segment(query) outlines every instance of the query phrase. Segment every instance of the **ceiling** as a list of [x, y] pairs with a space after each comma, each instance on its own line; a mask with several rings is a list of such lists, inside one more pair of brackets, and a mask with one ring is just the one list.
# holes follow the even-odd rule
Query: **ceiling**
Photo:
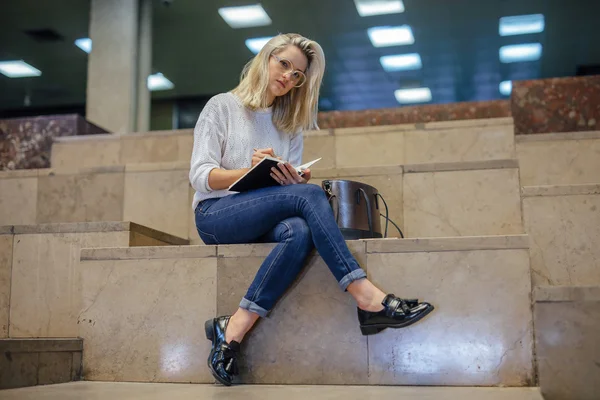
[[[497, 87], [501, 81], [567, 76], [575, 75], [578, 66], [600, 64], [600, 31], [597, 26], [600, 15], [600, 0], [404, 0], [406, 11], [401, 14], [359, 17], [352, 0], [261, 0], [262, 4], [274, 23], [270, 26], [233, 30], [222, 20], [217, 11], [219, 7], [253, 4], [254, 0], [174, 0], [171, 6], [165, 7], [160, 0], [154, 0], [153, 72], [160, 71], [175, 84], [175, 90], [152, 92], [153, 99], [171, 99], [210, 95], [232, 89], [238, 81], [241, 68], [253, 55], [243, 44], [246, 38], [272, 35], [282, 32], [297, 32], [318, 41], [326, 51], [327, 67], [321, 97], [321, 109], [349, 110], [400, 106], [394, 98], [394, 89], [424, 86], [431, 88], [434, 103], [487, 100], [503, 98]], [[44, 72], [40, 78], [10, 79], [0, 75], [0, 110], [24, 108], [26, 95], [32, 108], [85, 104], [87, 55], [73, 44], [74, 40], [88, 35], [90, 5], [88, 0], [3, 0], [0, 9], [0, 60], [23, 59]], [[410, 24], [416, 41], [413, 45], [378, 48], [372, 47], [366, 32], [371, 26]], [[498, 20], [501, 16], [544, 13], [546, 29], [543, 33], [504, 37], [498, 36]], [[506, 64], [499, 63], [498, 50], [502, 45], [539, 41], [544, 48], [541, 61]], [[381, 55], [415, 53], [421, 54], [423, 69], [415, 71], [387, 73], [378, 62]], [[65, 40], [53, 42], [37, 42], [23, 31], [48, 28], [59, 33]]]

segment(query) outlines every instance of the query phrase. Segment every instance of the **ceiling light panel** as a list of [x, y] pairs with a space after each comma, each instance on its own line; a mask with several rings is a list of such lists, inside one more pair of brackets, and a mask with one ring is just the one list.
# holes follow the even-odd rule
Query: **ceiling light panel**
[[237, 7], [229, 7], [219, 8], [218, 12], [229, 26], [235, 29], [270, 25], [272, 22], [266, 12], [260, 4], [252, 5]]

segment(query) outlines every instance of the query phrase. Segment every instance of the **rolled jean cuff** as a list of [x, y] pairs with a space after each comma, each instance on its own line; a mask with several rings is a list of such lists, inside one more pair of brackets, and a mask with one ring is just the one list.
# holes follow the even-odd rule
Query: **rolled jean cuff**
[[266, 310], [255, 303], [250, 301], [245, 298], [243, 298], [240, 303], [239, 306], [241, 308], [257, 314], [261, 317], [265, 318], [268, 314], [268, 310]]
[[359, 279], [366, 278], [367, 276], [364, 270], [360, 268], [351, 272], [346, 275], [339, 281], [339, 285], [342, 290], [346, 292], [348, 285], [354, 281]]

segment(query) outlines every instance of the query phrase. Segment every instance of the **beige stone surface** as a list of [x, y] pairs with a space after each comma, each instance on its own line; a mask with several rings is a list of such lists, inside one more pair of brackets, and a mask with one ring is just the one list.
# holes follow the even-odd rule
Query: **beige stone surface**
[[266, 257], [273, 250], [277, 243], [253, 243], [251, 244], [221, 245], [217, 245], [217, 256], [221, 258], [235, 258], [258, 257]]
[[488, 236], [425, 238], [411, 238], [399, 240], [395, 239], [379, 240], [370, 240], [366, 241], [367, 247], [367, 253], [399, 253], [420, 252], [443, 251], [460, 251], [483, 250], [520, 249], [529, 249], [529, 237], [526, 235], [509, 235], [505, 236]]
[[517, 143], [516, 148], [520, 166], [521, 186], [573, 184], [600, 183], [600, 139], [583, 140], [535, 141]]
[[404, 163], [404, 152], [405, 140], [402, 132], [393, 131], [389, 132], [373, 134], [361, 134], [345, 135], [335, 136], [336, 164], [337, 167], [354, 167], [373, 166], [398, 165]]
[[39, 175], [39, 171], [43, 171], [43, 169], [26, 169], [24, 170], [4, 170], [0, 171], [0, 179], [23, 178], [33, 177], [37, 177]]
[[475, 161], [515, 158], [515, 152], [513, 125], [499, 125], [488, 127], [479, 127], [415, 131], [405, 132], [405, 162], [409, 164], [439, 162]]
[[488, 127], [509, 126], [513, 128], [514, 122], [512, 117], [502, 117], [498, 118], [487, 118], [464, 120], [440, 121], [428, 122], [424, 124], [422, 129], [430, 130], [431, 129], [458, 128], [475, 128]]
[[465, 388], [453, 387], [390, 387], [323, 385], [310, 386], [306, 385], [273, 385], [240, 385], [229, 387], [219, 385], [177, 384], [179, 385], [149, 383], [75, 382], [70, 384], [18, 389], [3, 392], [4, 400], [84, 400], [84, 396], [98, 400], [156, 400], [160, 399], [181, 400], [206, 400], [215, 399], [242, 400], [254, 399], [269, 400], [307, 400], [385, 399], [408, 400], [421, 399], [436, 400], [543, 400], [538, 388], [499, 388], [469, 387]]
[[436, 308], [427, 318], [407, 328], [395, 330], [390, 329], [369, 337], [369, 383], [375, 385], [489, 385], [528, 386], [533, 384], [532, 353], [532, 324], [528, 254], [526, 250], [490, 250], [486, 251], [367, 254], [367, 273], [374, 284], [401, 297], [416, 298], [432, 303]]
[[587, 285], [585, 286], [539, 286], [534, 288], [533, 299], [536, 302], [589, 302], [600, 301], [600, 286], [595, 286]]
[[123, 213], [123, 219], [132, 221], [179, 237], [186, 238], [189, 232], [189, 189], [188, 170], [181, 170], [136, 172], [126, 172], [125, 183]]
[[193, 131], [186, 134], [184, 134], [177, 136], [178, 153], [177, 160], [180, 161], [191, 162], [191, 157], [193, 149]]
[[507, 159], [505, 160], [466, 161], [448, 162], [439, 162], [424, 164], [406, 164], [402, 166], [404, 173], [433, 172], [455, 171], [476, 170], [502, 169], [519, 168], [518, 160], [514, 159]]
[[13, 235], [9, 234], [1, 234], [0, 237], [0, 338], [8, 338], [9, 322], [9, 306], [10, 302], [11, 280], [13, 245]]
[[116, 246], [101, 248], [85, 248], [81, 250], [81, 261], [100, 260], [125, 260], [148, 259], [184, 259], [214, 257], [217, 255], [217, 246], [194, 245], [188, 246], [173, 246], [159, 247], [155, 246], [145, 247], [120, 247]]
[[30, 177], [26, 178], [0, 178], [0, 225], [26, 224], [35, 223], [36, 219], [37, 207], [38, 177]]
[[365, 126], [342, 128], [336, 128], [332, 129], [335, 136], [361, 135], [374, 134], [394, 132], [400, 133], [406, 131], [410, 131], [418, 128], [416, 126], [425, 126], [422, 124], [397, 124], [395, 125], [383, 125]]
[[165, 172], [177, 170], [185, 170], [189, 172], [189, 162], [183, 161], [169, 161], [165, 162], [158, 162], [136, 163], [132, 163], [125, 165], [125, 172], [129, 173], [132, 172]]
[[585, 184], [563, 185], [553, 185], [531, 186], [526, 186], [521, 188], [521, 193], [522, 197], [551, 196], [585, 195], [600, 194], [600, 183], [598, 184]]
[[594, 195], [546, 196], [523, 198], [523, 208], [525, 227], [531, 239], [531, 259], [532, 279], [535, 286], [542, 285], [600, 285], [600, 194]]
[[561, 132], [538, 134], [521, 134], [515, 136], [515, 142], [518, 143], [532, 142], [547, 141], [576, 140], [600, 139], [600, 131], [574, 131], [570, 132]]
[[519, 179], [517, 169], [503, 169], [499, 170], [481, 170], [404, 174], [404, 224], [406, 237], [459, 236], [494, 235], [502, 235], [523, 233], [521, 214]]
[[320, 135], [306, 136], [303, 138], [304, 144], [302, 164], [319, 158], [323, 158], [311, 169], [320, 168], [318, 169], [327, 168], [335, 168], [335, 137], [331, 135]]
[[65, 175], [51, 175], [39, 177], [37, 200], [38, 207], [36, 223], [63, 222], [108, 221], [118, 221], [123, 220], [124, 175], [121, 171], [114, 173], [93, 173]]
[[[596, 399], [600, 390], [599, 368], [600, 350], [598, 343], [598, 333], [600, 329], [600, 297], [596, 294], [596, 298], [592, 300], [558, 301], [545, 302], [537, 301], [534, 306], [536, 350], [539, 378], [542, 393], [547, 400], [556, 399]], [[597, 294], [600, 288], [595, 287]]]
[[[262, 319], [244, 340], [242, 349], [243, 355], [240, 361], [241, 381], [245, 383], [280, 384], [367, 384], [367, 341], [358, 328], [355, 303], [351, 296], [341, 291], [335, 279], [321, 258], [312, 256], [298, 279], [279, 301], [266, 319]], [[235, 311], [264, 259], [244, 252], [244, 257], [218, 258], [217, 315], [229, 314]], [[365, 241], [348, 241], [352, 253], [360, 264], [365, 265]], [[262, 250], [269, 249], [263, 245]]]
[[56, 142], [52, 144], [51, 161], [51, 167], [63, 169], [70, 168], [84, 168], [104, 166], [114, 166], [120, 164], [121, 144], [118, 135], [113, 138], [98, 140], [91, 138], [85, 138], [88, 140], [82, 140], [63, 142]]
[[146, 136], [143, 134], [134, 134], [122, 136], [121, 164], [140, 163], [167, 162], [171, 162], [178, 161], [179, 155], [179, 140], [178, 136], [171, 135], [167, 136]]
[[200, 259], [156, 259], [87, 261], [82, 263], [82, 280], [83, 310], [79, 317], [79, 334], [84, 340], [83, 362], [85, 380], [156, 382], [214, 382], [206, 365], [211, 343], [204, 338], [204, 321], [215, 316], [216, 308], [216, 257]]
[[86, 247], [106, 247], [127, 246], [129, 242], [129, 232], [111, 232], [107, 233], [84, 233], [24, 234], [15, 236], [12, 272], [9, 337], [78, 337], [77, 318], [81, 305], [81, 292], [79, 258], [80, 249]]

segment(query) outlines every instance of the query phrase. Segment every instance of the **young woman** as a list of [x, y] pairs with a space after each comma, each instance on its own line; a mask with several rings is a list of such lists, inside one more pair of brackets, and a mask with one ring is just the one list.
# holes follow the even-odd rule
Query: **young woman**
[[[375, 334], [386, 328], [399, 328], [415, 323], [433, 310], [433, 306], [413, 300], [403, 300], [391, 294], [387, 295], [371, 283], [348, 249], [323, 190], [317, 185], [307, 184], [311, 177], [310, 169], [299, 175], [292, 166], [301, 164], [303, 145], [302, 130], [316, 128], [319, 92], [325, 68], [324, 52], [319, 44], [297, 34], [282, 34], [271, 39], [258, 54], [243, 70], [240, 84], [231, 92], [217, 95], [210, 99], [201, 113], [194, 131], [194, 147], [191, 162], [190, 181], [196, 191], [193, 204], [197, 229], [202, 240], [208, 245], [262, 242], [278, 243], [264, 261], [237, 310], [232, 316], [221, 316], [205, 322], [206, 337], [213, 342], [207, 365], [216, 379], [227, 386], [231, 384], [233, 375], [237, 375], [237, 357], [241, 340], [260, 317], [265, 317], [299, 273], [309, 252], [315, 247], [338, 282], [341, 290], [349, 292], [357, 302], [360, 329], [364, 335]], [[278, 168], [273, 168], [271, 176], [280, 185], [241, 193], [233, 193], [225, 190], [266, 155], [282, 158]]]

